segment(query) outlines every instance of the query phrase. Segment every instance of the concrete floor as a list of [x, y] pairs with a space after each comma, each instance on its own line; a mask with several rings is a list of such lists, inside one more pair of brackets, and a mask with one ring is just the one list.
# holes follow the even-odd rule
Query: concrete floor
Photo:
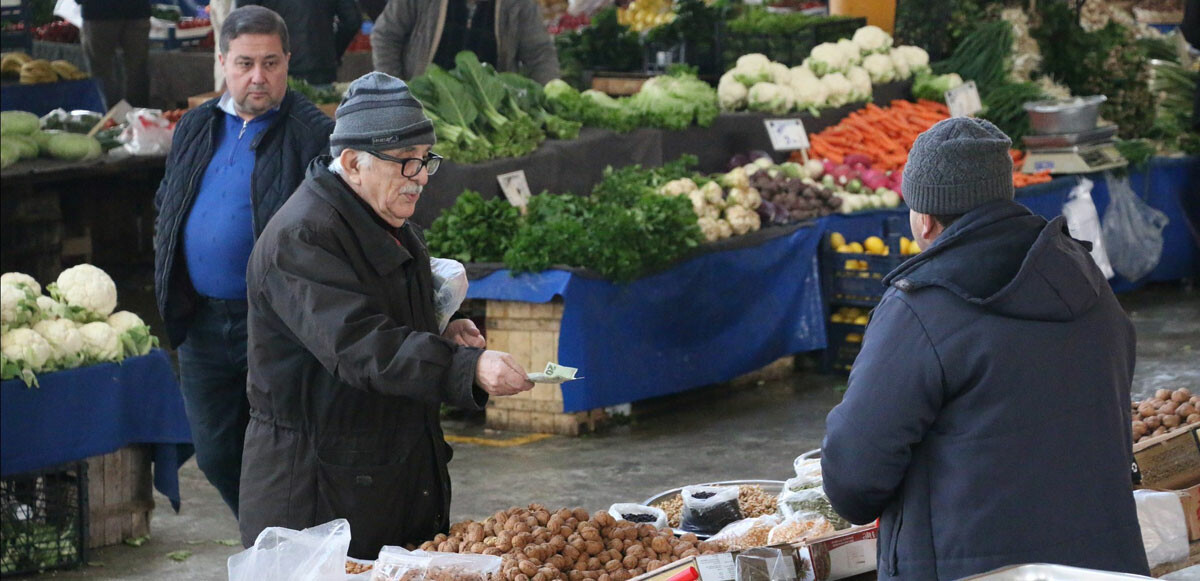
[[[662, 490], [697, 482], [746, 478], [785, 479], [791, 474], [793, 457], [820, 445], [826, 413], [839, 401], [844, 378], [802, 374], [728, 394], [713, 388], [667, 402], [666, 410], [596, 435], [575, 439], [557, 437], [512, 448], [459, 444], [450, 468], [454, 485], [453, 520], [481, 518], [508, 506], [539, 502], [551, 507], [581, 506], [594, 511], [619, 501], [640, 501]], [[141, 547], [118, 546], [91, 552], [92, 565], [77, 571], [43, 574], [45, 578], [116, 580], [224, 580], [226, 559], [241, 548], [224, 546], [215, 541], [237, 538], [236, 521], [191, 461], [181, 470], [183, 510], [174, 515], [161, 495], [152, 522], [152, 539]], [[1200, 389], [1200, 291], [1173, 285], [1143, 290], [1120, 298], [1136, 324], [1139, 338], [1135, 392], [1142, 395], [1160, 387]], [[471, 422], [448, 421], [447, 433], [495, 438], [514, 436], [490, 432]], [[168, 560], [167, 554], [181, 549], [193, 553], [184, 563]]]

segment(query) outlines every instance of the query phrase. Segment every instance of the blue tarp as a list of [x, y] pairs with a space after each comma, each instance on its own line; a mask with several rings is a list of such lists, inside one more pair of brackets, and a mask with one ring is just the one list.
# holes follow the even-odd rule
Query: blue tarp
[[559, 341], [558, 362], [578, 367], [583, 379], [563, 385], [564, 411], [581, 411], [664, 395], [732, 379], [790, 354], [824, 348], [825, 328], [817, 265], [817, 249], [823, 230], [819, 225], [804, 227], [754, 246], [714, 252], [691, 258], [668, 270], [622, 286], [560, 269], [514, 277], [505, 269], [470, 283], [469, 298], [545, 303], [560, 295], [565, 301]]
[[85, 110], [103, 113], [107, 111], [103, 95], [96, 79], [90, 79], [24, 85], [18, 84], [0, 86], [0, 110], [17, 110], [31, 112], [41, 117], [58, 107], [68, 111], [77, 110]]
[[169, 358], [164, 351], [156, 349], [148, 355], [126, 359], [120, 364], [104, 364], [40, 375], [40, 387], [28, 388], [19, 380], [4, 381], [0, 387], [0, 476], [6, 477], [113, 452], [129, 444], [153, 444], [154, 487], [169, 498], [173, 507], [178, 511], [180, 499], [177, 468], [192, 455], [191, 437], [181, 394]]

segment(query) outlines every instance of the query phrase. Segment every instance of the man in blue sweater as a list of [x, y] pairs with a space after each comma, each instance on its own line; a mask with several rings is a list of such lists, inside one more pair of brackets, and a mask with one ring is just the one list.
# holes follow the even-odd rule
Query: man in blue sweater
[[232, 11], [221, 26], [219, 46], [228, 91], [185, 115], [176, 128], [166, 172], [156, 196], [156, 295], [171, 345], [178, 348], [181, 384], [200, 468], [235, 514], [238, 510], [239, 483], [244, 434], [250, 417], [247, 396], [246, 266], [255, 241], [271, 217], [302, 181], [309, 161], [326, 153], [334, 122], [303, 97], [287, 90], [289, 43], [287, 28], [279, 15], [263, 7], [251, 6]]
[[938, 123], [916, 140], [903, 176], [913, 235], [922, 251], [883, 279], [890, 287], [874, 311], [843, 402], [829, 414], [822, 454], [824, 489], [837, 513], [857, 524], [879, 520], [878, 578], [928, 581], [958, 579], [1013, 564], [1051, 563], [1145, 575], [1148, 569], [1131, 488], [1132, 440], [1130, 392], [1135, 356], [1135, 331], [1083, 242], [1071, 239], [1062, 216], [1048, 222], [1014, 201], [1009, 138], [987, 121], [958, 117]]

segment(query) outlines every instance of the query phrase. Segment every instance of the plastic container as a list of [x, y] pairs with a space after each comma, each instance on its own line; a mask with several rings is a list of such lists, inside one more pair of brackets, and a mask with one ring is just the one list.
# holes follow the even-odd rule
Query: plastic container
[[6, 478], [0, 482], [0, 497], [4, 498], [0, 521], [4, 534], [4, 550], [0, 558], [0, 576], [5, 577], [54, 569], [76, 568], [86, 562], [86, 526], [88, 477], [86, 462], [77, 462]]

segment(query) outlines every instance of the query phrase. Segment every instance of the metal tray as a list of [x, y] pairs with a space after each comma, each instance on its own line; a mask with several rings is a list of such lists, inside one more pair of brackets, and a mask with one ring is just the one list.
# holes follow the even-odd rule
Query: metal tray
[[[729, 486], [756, 485], [761, 487], [768, 494], [778, 495], [783, 489], [785, 482], [777, 480], [736, 480], [696, 484], [687, 486]], [[654, 507], [672, 497], [681, 493], [683, 487], [680, 487], [661, 492], [645, 500], [641, 504]], [[688, 532], [677, 529], [672, 529], [676, 535], [682, 535]], [[697, 537], [703, 540], [709, 537], [698, 533]]]
[[1143, 580], [1151, 578], [1138, 575], [1091, 570], [1060, 565], [1046, 564], [1026, 564], [1004, 567], [993, 571], [965, 578], [960, 581], [1114, 581]]

